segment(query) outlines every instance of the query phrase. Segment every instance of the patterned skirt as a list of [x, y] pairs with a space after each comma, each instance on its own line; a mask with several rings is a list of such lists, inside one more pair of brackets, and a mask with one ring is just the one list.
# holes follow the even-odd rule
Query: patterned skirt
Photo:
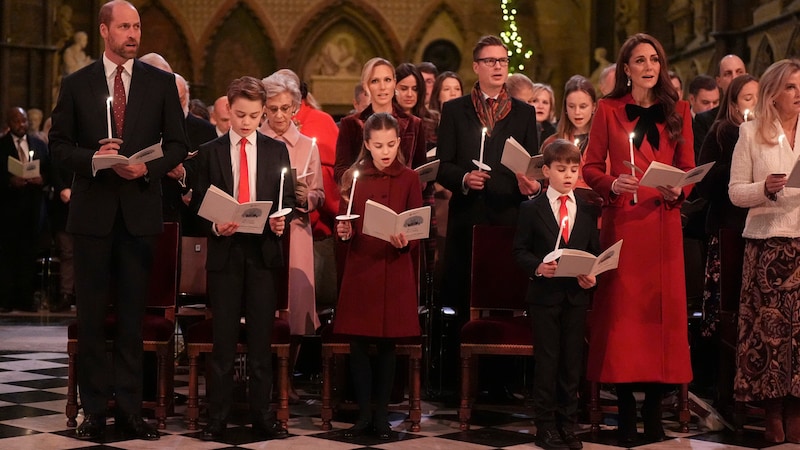
[[739, 401], [750, 401], [784, 397], [788, 395], [800, 397], [800, 238], [790, 238], [777, 237], [763, 240], [746, 239], [743, 274], [738, 323], [737, 368], [734, 384], [735, 398]]

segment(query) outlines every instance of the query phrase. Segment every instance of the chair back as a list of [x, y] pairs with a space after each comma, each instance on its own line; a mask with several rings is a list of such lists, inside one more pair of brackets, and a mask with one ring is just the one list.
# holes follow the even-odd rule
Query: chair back
[[471, 267], [471, 287], [470, 306], [473, 313], [477, 310], [502, 310], [509, 311], [526, 309], [525, 297], [529, 281], [528, 277], [515, 261], [512, 252], [515, 228], [510, 226], [476, 225], [473, 229], [473, 243]]
[[175, 308], [178, 286], [178, 258], [180, 238], [179, 223], [165, 222], [162, 233], [158, 236], [155, 248], [153, 264], [149, 280], [148, 296], [146, 302], [147, 307], [153, 309], [163, 309], [165, 316], [174, 320]]
[[207, 237], [197, 237], [183, 236], [181, 240], [180, 275], [179, 294], [180, 297], [199, 301], [204, 303], [207, 293], [207, 282], [205, 265], [207, 256]]

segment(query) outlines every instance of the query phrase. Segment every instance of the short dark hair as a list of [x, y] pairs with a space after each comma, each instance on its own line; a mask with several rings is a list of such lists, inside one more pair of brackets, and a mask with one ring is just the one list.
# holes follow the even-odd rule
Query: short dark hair
[[438, 68], [431, 62], [424, 61], [416, 65], [417, 70], [421, 73], [425, 73], [433, 75], [435, 77], [439, 75]]
[[481, 51], [486, 47], [493, 46], [498, 46], [502, 47], [508, 52], [508, 47], [504, 43], [499, 37], [492, 35], [488, 35], [480, 38], [476, 44], [473, 50], [473, 62], [477, 62], [480, 56]]
[[715, 79], [713, 77], [706, 75], [702, 74], [695, 77], [690, 83], [688, 87], [689, 94], [695, 96], [699, 93], [700, 90], [712, 91], [718, 89], [718, 86]]
[[267, 97], [266, 91], [261, 81], [251, 76], [245, 76], [240, 78], [233, 80], [228, 87], [227, 94], [229, 104], [233, 105], [235, 99], [239, 98], [243, 98], [254, 101], [260, 101], [265, 105]]
[[581, 154], [579, 149], [571, 142], [567, 140], [558, 138], [546, 146], [542, 151], [544, 165], [549, 167], [555, 162], [580, 164], [581, 160]]
[[681, 78], [678, 74], [678, 73], [672, 70], [669, 70], [668, 73], [670, 80], [675, 79], [677, 79], [682, 89], [683, 85], [683, 82]]

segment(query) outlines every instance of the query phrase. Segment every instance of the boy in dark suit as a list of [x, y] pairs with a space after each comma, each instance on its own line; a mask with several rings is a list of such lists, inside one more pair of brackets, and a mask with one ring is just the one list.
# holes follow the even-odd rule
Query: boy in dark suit
[[581, 155], [577, 147], [564, 139], [557, 139], [543, 150], [544, 163], [543, 172], [549, 183], [546, 194], [522, 203], [514, 245], [514, 255], [518, 262], [529, 275], [531, 280], [526, 298], [532, 320], [534, 340], [536, 347], [536, 367], [534, 376], [533, 407], [537, 430], [537, 444], [547, 449], [582, 449], [582, 443], [574, 434], [578, 403], [577, 392], [583, 359], [586, 312], [590, 302], [590, 289], [596, 285], [595, 276], [581, 275], [576, 278], [553, 278], [559, 262], [544, 262], [545, 257], [553, 250], [556, 240], [560, 240], [559, 247], [582, 250], [597, 255], [599, 251], [599, 235], [596, 216], [582, 199], [574, 194], [573, 189], [578, 178]]
[[[207, 263], [209, 299], [213, 310], [213, 346], [209, 376], [210, 394], [209, 421], [202, 434], [203, 440], [220, 440], [224, 434], [232, 402], [233, 368], [241, 311], [245, 311], [248, 348], [249, 401], [254, 433], [266, 438], [285, 437], [287, 431], [280, 427], [270, 406], [272, 375], [270, 342], [276, 306], [276, 286], [283, 264], [281, 240], [286, 224], [292, 217], [269, 218], [269, 226], [260, 234], [237, 233], [238, 223], [204, 223], [209, 233]], [[242, 77], [232, 82], [227, 92], [231, 110], [231, 127], [229, 132], [202, 146], [197, 158], [197, 168], [194, 186], [193, 209], [198, 210], [209, 187], [213, 184], [234, 197], [241, 203], [252, 201], [273, 201], [272, 213], [277, 209], [282, 169], [291, 167], [285, 144], [267, 137], [257, 131], [266, 104], [266, 92], [260, 81], [252, 77]], [[283, 188], [283, 208], [293, 208], [295, 204], [294, 187], [291, 177], [286, 177]]]

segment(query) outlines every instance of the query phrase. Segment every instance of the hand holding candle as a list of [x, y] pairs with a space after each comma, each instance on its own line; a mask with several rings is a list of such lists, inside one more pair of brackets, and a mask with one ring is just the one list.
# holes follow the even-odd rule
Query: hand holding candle
[[285, 178], [287, 168], [283, 167], [281, 171], [277, 211], [269, 216], [271, 218], [277, 218], [282, 217], [290, 213], [293, 210], [290, 208], [283, 208], [283, 201]]
[[491, 171], [491, 167], [487, 165], [483, 162], [484, 154], [485, 142], [485, 138], [488, 131], [486, 127], [483, 127], [481, 134], [481, 141], [479, 155], [479, 159], [477, 160], [473, 159], [472, 162], [478, 167], [479, 171]]
[[[636, 169], [634, 155], [634, 143], [633, 143], [635, 135], [633, 132], [629, 136], [629, 149], [630, 153], [631, 175], [636, 178]], [[638, 196], [637, 192], [633, 192], [633, 197], [632, 204], [638, 204]]]
[[345, 215], [340, 215], [336, 216], [336, 220], [342, 221], [346, 221], [355, 219], [361, 216], [357, 215], [352, 215], [352, 208], [354, 201], [355, 188], [359, 174], [359, 170], [354, 170], [353, 174], [353, 178], [349, 194], [347, 210]]
[[568, 222], [568, 216], [564, 216], [559, 225], [559, 231], [556, 237], [555, 246], [553, 251], [548, 254], [543, 258], [542, 262], [546, 264], [554, 261], [561, 257], [563, 252], [559, 250], [560, 245], [560, 241], [562, 238], [562, 233]]

